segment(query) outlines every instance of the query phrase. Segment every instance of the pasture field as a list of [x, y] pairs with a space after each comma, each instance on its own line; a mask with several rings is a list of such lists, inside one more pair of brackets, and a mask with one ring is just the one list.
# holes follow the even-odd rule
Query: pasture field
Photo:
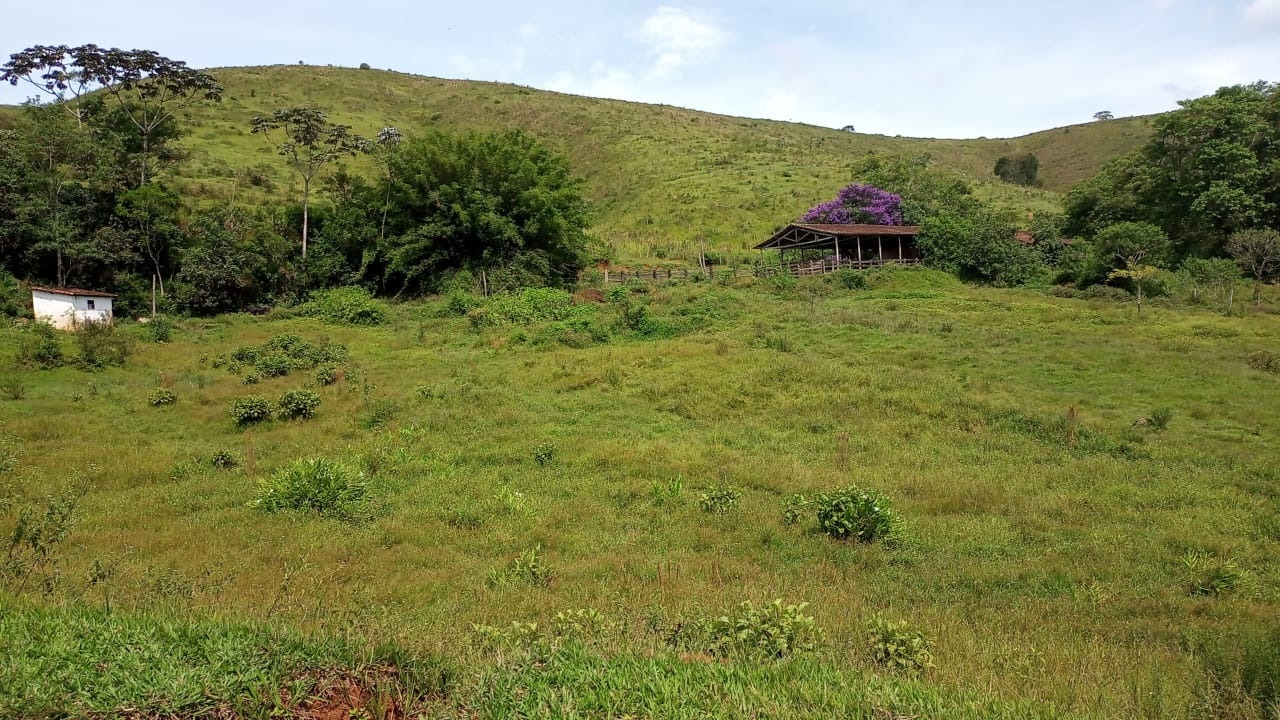
[[[9, 517], [51, 495], [82, 493], [45, 594], [35, 579], [0, 609], [0, 709], [87, 717], [124, 707], [191, 709], [299, 681], [294, 666], [331, 663], [374, 669], [416, 657], [424, 717], [1278, 717], [1274, 671], [1280, 662], [1280, 377], [1255, 358], [1280, 351], [1280, 315], [1156, 304], [1137, 316], [1131, 304], [971, 286], [929, 269], [871, 271], [864, 289], [846, 289], [834, 276], [789, 283], [695, 283], [580, 295], [575, 321], [494, 322], [494, 302], [465, 318], [448, 298], [388, 306], [388, 323], [356, 328], [285, 312], [180, 321], [169, 343], [152, 343], [146, 325], [125, 324], [136, 350], [122, 368], [30, 370], [6, 377], [0, 414], [11, 457]], [[822, 638], [786, 659], [728, 657], [679, 640], [687, 626], [776, 600], [806, 605]], [[262, 483], [304, 458], [333, 459], [366, 478], [367, 502], [343, 518], [253, 507]], [[901, 521], [889, 543], [829, 539], [808, 510], [784, 524], [785, 503], [852, 485], [884, 492]], [[284, 335], [345, 345], [349, 354], [327, 386], [308, 368], [248, 385], [232, 351]], [[931, 640], [932, 667], [902, 673], [874, 662], [866, 630], [875, 617], [905, 621]], [[321, 397], [314, 418], [237, 427], [228, 411], [235, 397], [307, 387]], [[175, 664], [152, 683], [93, 682], [85, 672], [107, 653], [99, 672], [136, 679], [135, 654]], [[0, 353], [12, 356], [28, 331], [13, 327], [0, 340]], [[177, 402], [155, 408], [149, 399], [158, 386], [172, 390]], [[249, 649], [278, 644], [289, 651], [268, 660]], [[707, 501], [721, 490], [737, 494], [736, 507]], [[551, 631], [573, 626], [562, 644]]]

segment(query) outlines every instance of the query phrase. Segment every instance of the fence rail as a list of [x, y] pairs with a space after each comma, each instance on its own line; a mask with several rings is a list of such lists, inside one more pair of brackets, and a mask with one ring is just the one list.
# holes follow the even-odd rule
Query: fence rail
[[799, 277], [827, 274], [844, 269], [865, 269], [885, 265], [919, 265], [919, 259], [866, 260], [825, 258], [819, 260], [798, 261], [779, 265], [737, 265], [725, 267], [711, 266], [704, 271], [698, 268], [680, 267], [661, 268], [657, 267], [620, 270], [605, 270], [605, 282], [611, 284], [621, 284], [634, 281], [651, 282], [670, 280], [688, 280], [699, 273], [710, 280], [743, 277], [766, 277], [786, 273]]

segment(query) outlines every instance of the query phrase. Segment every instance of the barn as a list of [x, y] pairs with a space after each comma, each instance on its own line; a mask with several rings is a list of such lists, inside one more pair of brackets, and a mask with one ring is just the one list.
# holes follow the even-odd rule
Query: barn
[[111, 323], [113, 319], [113, 303], [115, 295], [107, 293], [76, 288], [57, 288], [31, 285], [33, 313], [37, 321], [47, 322], [60, 329], [70, 330], [83, 323]]
[[797, 223], [788, 225], [754, 248], [758, 250], [778, 250], [783, 266], [798, 274], [807, 274], [810, 270], [826, 272], [843, 267], [864, 268], [888, 263], [915, 264], [920, 262], [921, 254], [917, 240], [921, 229], [917, 226], [901, 226], [854, 224], [807, 224]]

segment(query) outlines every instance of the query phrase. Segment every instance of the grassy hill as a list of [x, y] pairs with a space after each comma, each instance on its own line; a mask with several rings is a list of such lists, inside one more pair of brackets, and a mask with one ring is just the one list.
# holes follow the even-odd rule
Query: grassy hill
[[[1264, 718], [1276, 692], [1264, 682], [1280, 659], [1280, 636], [1265, 634], [1280, 615], [1277, 376], [1250, 355], [1278, 352], [1276, 315], [1233, 315], [1158, 303], [1141, 316], [1128, 304], [971, 286], [934, 270], [886, 268], [869, 274], [863, 291], [814, 277], [793, 288], [752, 280], [645, 288], [627, 301], [647, 305], [646, 317], [584, 296], [569, 320], [477, 325], [435, 300], [386, 306], [390, 322], [363, 329], [287, 314], [183, 321], [168, 344], [152, 343], [146, 325], [125, 325], [139, 350], [122, 368], [31, 370], [4, 383], [0, 445], [18, 466], [7, 476], [16, 512], [68, 487], [86, 487], [72, 533], [27, 587], [34, 596], [48, 574], [52, 596], [128, 612], [223, 618], [338, 634], [361, 644], [393, 639], [414, 651], [450, 659], [464, 678], [449, 699], [469, 717], [965, 717]], [[0, 685], [0, 709], [27, 704], [89, 717], [113, 707], [213, 701], [190, 681], [214, 673], [218, 689], [258, 678], [259, 653], [228, 662], [246, 642], [124, 619], [9, 618], [0, 604], [0, 657], [22, 657]], [[796, 662], [749, 658], [722, 662], [680, 635], [698, 620], [774, 599], [807, 603], [824, 639]], [[323, 457], [363, 472], [367, 504], [350, 516], [262, 512], [252, 504], [295, 460]], [[851, 485], [885, 492], [902, 521], [894, 543], [839, 542], [821, 534], [812, 507], [784, 523], [786, 501]], [[250, 381], [245, 347], [288, 335], [344, 343], [350, 353], [334, 383], [320, 386], [311, 369]], [[934, 667], [915, 677], [878, 666], [867, 647], [867, 624], [879, 614], [908, 622], [932, 639]], [[304, 387], [320, 394], [317, 416], [238, 429], [228, 413], [235, 398]], [[558, 611], [597, 610], [600, 621], [581, 627], [587, 651], [548, 646]], [[0, 332], [0, 356], [11, 356], [30, 332], [16, 326]], [[711, 514], [705, 498], [728, 488], [739, 493], [736, 506]], [[81, 679], [107, 656], [110, 681]], [[288, 684], [289, 671], [271, 664], [263, 682]], [[157, 387], [172, 389], [176, 404], [153, 406]]]
[[[523, 128], [569, 156], [576, 172], [585, 177], [597, 211], [596, 233], [616, 246], [622, 257], [690, 256], [699, 238], [721, 249], [743, 250], [851, 180], [849, 163], [869, 152], [923, 154], [980, 182], [983, 195], [1018, 211], [1054, 208], [1057, 193], [1093, 173], [1103, 162], [1140, 144], [1148, 132], [1148, 118], [1135, 118], [1063, 128], [1009, 140], [934, 140], [855, 134], [800, 124], [730, 117], [671, 107], [573, 96], [506, 84], [436, 79], [386, 71], [299, 66], [212, 69], [227, 89], [223, 103], [190, 110], [191, 135], [182, 142], [190, 152], [190, 164], [180, 171], [186, 190], [209, 201], [249, 201], [269, 190], [282, 193], [296, 183], [261, 137], [249, 134], [250, 117], [281, 107], [310, 104], [367, 135], [390, 124], [410, 133], [434, 127], [455, 131]], [[991, 171], [999, 155], [1028, 149], [1039, 155], [1045, 190], [1031, 190], [995, 182]]]

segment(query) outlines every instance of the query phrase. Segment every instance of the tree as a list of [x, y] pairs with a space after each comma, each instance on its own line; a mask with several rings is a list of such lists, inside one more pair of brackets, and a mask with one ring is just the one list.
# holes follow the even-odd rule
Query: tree
[[1024, 186], [1036, 186], [1039, 164], [1038, 159], [1033, 153], [1022, 153], [1011, 156], [1002, 156], [996, 162], [994, 168], [994, 174], [1006, 182]]
[[117, 203], [116, 214], [130, 229], [140, 251], [150, 262], [161, 296], [165, 296], [164, 269], [172, 242], [178, 231], [176, 220], [180, 202], [178, 195], [160, 184], [154, 183], [121, 193]]
[[0, 67], [0, 79], [15, 85], [22, 79], [54, 98], [59, 105], [70, 111], [81, 125], [86, 122], [89, 110], [84, 99], [89, 92], [99, 88], [116, 100], [119, 110], [137, 132], [140, 140], [139, 169], [140, 185], [146, 185], [151, 152], [169, 136], [159, 131], [175, 117], [176, 113], [193, 102], [204, 100], [220, 101], [223, 89], [212, 76], [187, 67], [185, 62], [172, 60], [149, 50], [106, 49], [90, 44], [78, 46], [34, 46], [11, 56], [9, 62]]
[[394, 292], [410, 292], [433, 287], [445, 273], [462, 269], [487, 273], [495, 287], [572, 282], [585, 262], [588, 218], [581, 180], [573, 176], [566, 160], [520, 131], [496, 134], [451, 136], [439, 132], [406, 141], [389, 153], [392, 193], [385, 240], [366, 269], [367, 276]]
[[1095, 238], [1094, 247], [1100, 261], [1121, 262], [1123, 266], [1110, 270], [1106, 279], [1129, 279], [1135, 288], [1138, 313], [1142, 311], [1144, 285], [1155, 276], [1166, 261], [1169, 251], [1169, 240], [1161, 229], [1148, 223], [1123, 222], [1107, 227]]
[[272, 140], [273, 133], [282, 133], [283, 137], [275, 143], [278, 152], [301, 177], [304, 184], [301, 255], [306, 259], [308, 238], [309, 203], [312, 181], [324, 166], [344, 156], [352, 156], [367, 149], [369, 143], [359, 136], [351, 133], [349, 126], [329, 123], [324, 113], [316, 109], [297, 107], [275, 111], [269, 116], [255, 116], [252, 120], [252, 133], [260, 133]]
[[855, 133], [857, 132], [855, 126], [851, 124], [849, 124], [840, 128], [842, 132]]
[[1233, 261], [1225, 258], [1187, 258], [1182, 265], [1182, 274], [1190, 285], [1193, 299], [1198, 300], [1202, 292], [1207, 289], [1213, 290], [1219, 298], [1225, 302], [1228, 312], [1233, 305], [1235, 286], [1241, 275], [1240, 267]]
[[1108, 121], [1114, 119], [1114, 115], [1111, 111], [1107, 110], [1103, 110], [1098, 112], [1093, 115], [1093, 119], [1096, 121]]
[[835, 199], [812, 207], [801, 217], [801, 222], [810, 223], [902, 225], [901, 196], [871, 185], [859, 183], [853, 183], [841, 189]]
[[1260, 303], [1262, 283], [1280, 271], [1280, 233], [1272, 229], [1254, 228], [1233, 233], [1228, 240], [1226, 248], [1244, 272], [1254, 279], [1253, 300], [1255, 304]]
[[385, 172], [385, 194], [380, 225], [379, 242], [385, 240], [387, 217], [390, 205], [393, 176], [393, 169], [389, 159], [390, 153], [403, 142], [403, 135], [394, 127], [385, 127], [377, 134], [373, 146]]

